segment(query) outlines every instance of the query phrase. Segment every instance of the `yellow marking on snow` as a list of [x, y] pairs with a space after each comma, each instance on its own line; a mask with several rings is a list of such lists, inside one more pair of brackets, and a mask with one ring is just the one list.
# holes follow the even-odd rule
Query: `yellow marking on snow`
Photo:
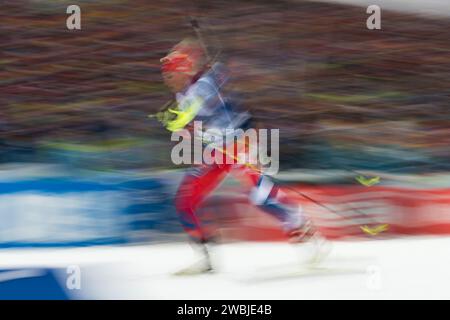
[[370, 227], [366, 225], [364, 226], [360, 226], [361, 230], [367, 234], [374, 236], [378, 235], [380, 233], [388, 230], [389, 226], [388, 224], [382, 224], [375, 227]]
[[380, 182], [380, 178], [379, 176], [371, 178], [367, 178], [363, 176], [360, 175], [355, 178], [358, 182], [367, 187], [369, 187], [379, 183]]

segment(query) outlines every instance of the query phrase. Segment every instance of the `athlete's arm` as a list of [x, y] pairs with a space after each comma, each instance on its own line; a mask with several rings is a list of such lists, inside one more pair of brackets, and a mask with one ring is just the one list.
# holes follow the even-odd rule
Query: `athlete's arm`
[[194, 120], [195, 118], [200, 112], [215, 104], [217, 98], [217, 94], [215, 90], [209, 84], [203, 83], [198, 83], [194, 88], [183, 100], [178, 109], [169, 109], [168, 111], [176, 115], [176, 118], [172, 120], [167, 122], [166, 127], [168, 130], [173, 132], [181, 130]]

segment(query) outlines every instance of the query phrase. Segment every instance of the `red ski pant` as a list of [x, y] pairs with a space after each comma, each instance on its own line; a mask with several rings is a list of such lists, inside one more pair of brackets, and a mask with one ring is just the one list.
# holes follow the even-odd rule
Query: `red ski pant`
[[223, 180], [231, 171], [237, 171], [239, 179], [250, 184], [254, 191], [249, 195], [253, 203], [274, 216], [283, 222], [291, 220], [290, 213], [277, 199], [278, 188], [269, 178], [258, 171], [250, 168], [244, 165], [232, 164], [214, 164], [208, 165], [203, 165], [193, 168], [183, 179], [176, 194], [175, 203], [176, 209], [183, 227], [193, 240], [198, 241], [206, 241], [209, 236], [206, 231], [202, 226], [201, 222], [196, 214], [197, 209], [205, 199]]

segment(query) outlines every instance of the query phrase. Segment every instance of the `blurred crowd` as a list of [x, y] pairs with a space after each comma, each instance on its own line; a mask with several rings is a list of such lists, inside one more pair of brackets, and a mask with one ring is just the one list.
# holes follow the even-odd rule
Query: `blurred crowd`
[[77, 1], [82, 13], [82, 30], [67, 30], [66, 23], [68, 1], [3, 0], [0, 5], [0, 163], [25, 162], [63, 163], [72, 166], [98, 170], [147, 168], [160, 169], [173, 167], [170, 158], [170, 135], [156, 122], [147, 118], [172, 98], [161, 79], [159, 60], [177, 42], [186, 36], [195, 36], [188, 17], [197, 19], [209, 50], [228, 66], [232, 77], [227, 90], [252, 112], [257, 127], [280, 128], [280, 168], [340, 169], [371, 169], [400, 172], [427, 172], [448, 170], [450, 157], [450, 19], [382, 11], [382, 30], [367, 30], [365, 8], [295, 0], [275, 1], [177, 1], [117, 0]]

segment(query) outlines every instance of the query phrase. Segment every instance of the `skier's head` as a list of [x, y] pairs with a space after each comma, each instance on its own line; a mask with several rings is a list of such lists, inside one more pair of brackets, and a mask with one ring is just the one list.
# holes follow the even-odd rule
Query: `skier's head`
[[167, 55], [160, 60], [162, 64], [162, 73], [164, 81], [171, 90], [175, 92], [181, 91], [192, 83], [194, 77], [200, 73], [205, 67], [207, 63], [207, 60], [205, 52], [202, 46], [198, 40], [191, 38], [186, 38], [172, 48]]

